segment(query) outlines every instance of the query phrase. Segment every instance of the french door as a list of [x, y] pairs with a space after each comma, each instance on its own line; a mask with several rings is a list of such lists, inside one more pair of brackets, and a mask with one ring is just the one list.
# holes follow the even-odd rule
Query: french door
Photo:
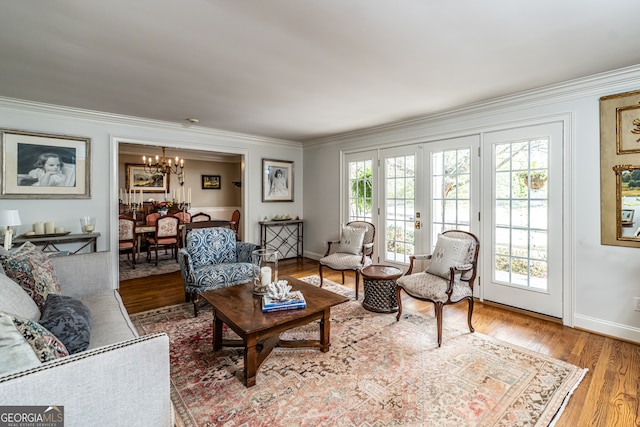
[[563, 130], [562, 122], [551, 123], [486, 133], [483, 142], [483, 178], [484, 198], [483, 239], [481, 256], [483, 269], [483, 299], [557, 317], [562, 318], [563, 265], [562, 234], [562, 174]]

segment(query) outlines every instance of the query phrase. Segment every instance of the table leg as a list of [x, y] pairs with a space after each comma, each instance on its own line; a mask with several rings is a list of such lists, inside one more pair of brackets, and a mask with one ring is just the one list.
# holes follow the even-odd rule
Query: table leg
[[257, 352], [257, 340], [255, 336], [248, 336], [246, 339], [244, 351], [244, 377], [246, 387], [251, 387], [256, 384], [257, 368], [258, 363], [257, 361], [258, 357]]
[[330, 345], [330, 309], [325, 309], [323, 312], [323, 316], [320, 322], [320, 350], [323, 352], [328, 352]]
[[213, 349], [217, 351], [222, 349], [222, 332], [223, 326], [222, 328], [223, 322], [216, 315], [214, 310], [213, 317]]

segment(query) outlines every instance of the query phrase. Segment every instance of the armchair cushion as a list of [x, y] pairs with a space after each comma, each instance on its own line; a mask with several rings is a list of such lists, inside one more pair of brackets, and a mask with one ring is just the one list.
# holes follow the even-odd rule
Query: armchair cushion
[[465, 239], [451, 238], [443, 235], [439, 235], [432, 257], [431, 262], [427, 268], [426, 272], [448, 279], [450, 275], [450, 268], [465, 264], [467, 261], [471, 240]]
[[235, 233], [229, 229], [215, 228], [204, 228], [202, 229], [195, 229], [190, 232], [187, 237], [187, 251], [190, 256], [193, 269], [197, 269], [212, 264], [233, 263], [237, 262], [236, 243]]
[[[426, 272], [423, 272], [401, 277], [397, 281], [398, 285], [402, 287], [408, 295], [431, 301], [445, 303], [448, 296], [446, 292], [449, 285], [449, 280]], [[456, 302], [472, 295], [471, 287], [466, 283], [456, 280], [453, 286], [451, 298], [451, 302]]]
[[362, 253], [362, 247], [366, 229], [361, 227], [354, 227], [347, 225], [343, 225], [341, 232], [340, 244], [339, 248], [336, 252], [358, 255]]
[[364, 264], [362, 255], [357, 255], [341, 253], [336, 252], [321, 259], [319, 263], [335, 270], [350, 270], [363, 268], [372, 264], [372, 260], [369, 256], [364, 257]]

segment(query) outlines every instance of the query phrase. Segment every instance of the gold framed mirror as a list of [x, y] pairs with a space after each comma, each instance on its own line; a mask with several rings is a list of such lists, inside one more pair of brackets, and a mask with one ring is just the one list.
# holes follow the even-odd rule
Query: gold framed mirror
[[616, 165], [613, 167], [616, 177], [616, 239], [620, 241], [636, 241], [640, 242], [640, 165]]

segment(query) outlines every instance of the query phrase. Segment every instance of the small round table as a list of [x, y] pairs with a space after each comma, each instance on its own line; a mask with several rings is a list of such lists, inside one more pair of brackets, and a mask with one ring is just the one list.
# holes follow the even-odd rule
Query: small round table
[[398, 304], [396, 294], [396, 279], [404, 274], [400, 268], [382, 265], [372, 265], [362, 269], [361, 272], [363, 277], [364, 287], [364, 298], [362, 304], [365, 309], [376, 312], [385, 313], [389, 313], [398, 311]]

